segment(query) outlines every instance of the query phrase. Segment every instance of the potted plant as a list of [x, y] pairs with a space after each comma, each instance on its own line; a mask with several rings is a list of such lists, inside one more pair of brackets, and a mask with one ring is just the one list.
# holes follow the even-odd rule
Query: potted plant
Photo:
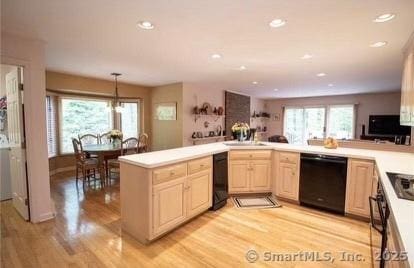
[[114, 129], [115, 130], [111, 130], [111, 132], [109, 134], [111, 142], [115, 145], [120, 145], [122, 141], [123, 134], [120, 130]]
[[250, 129], [249, 125], [246, 123], [242, 123], [238, 122], [234, 124], [231, 129], [232, 129], [233, 136], [235, 136], [239, 142], [240, 142], [246, 139], [247, 137], [248, 132]]

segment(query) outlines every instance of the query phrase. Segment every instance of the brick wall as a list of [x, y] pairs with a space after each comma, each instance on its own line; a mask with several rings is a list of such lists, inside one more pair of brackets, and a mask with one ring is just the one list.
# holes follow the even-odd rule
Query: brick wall
[[225, 94], [225, 124], [226, 136], [230, 137], [232, 135], [231, 130], [232, 125], [237, 122], [244, 122], [250, 124], [250, 97], [248, 96], [238, 94], [226, 91]]

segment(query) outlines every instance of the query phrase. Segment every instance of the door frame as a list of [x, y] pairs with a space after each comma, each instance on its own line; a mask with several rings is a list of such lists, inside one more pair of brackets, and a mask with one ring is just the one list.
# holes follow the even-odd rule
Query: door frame
[[[27, 129], [25, 123], [27, 119], [27, 114], [28, 112], [26, 108], [25, 110], [24, 99], [22, 104], [23, 118], [23, 123], [22, 121], [23, 126], [25, 149], [25, 166], [26, 186], [28, 205], [28, 221], [30, 222], [32, 219], [31, 215], [32, 209], [32, 204], [30, 196], [31, 189], [33, 188], [33, 183], [29, 178], [28, 160], [27, 133]], [[5, 56], [1, 55], [1, 65], [9, 65], [16, 66], [23, 69], [23, 85], [24, 89], [23, 92], [29, 88], [30, 82], [30, 62], [23, 60]]]

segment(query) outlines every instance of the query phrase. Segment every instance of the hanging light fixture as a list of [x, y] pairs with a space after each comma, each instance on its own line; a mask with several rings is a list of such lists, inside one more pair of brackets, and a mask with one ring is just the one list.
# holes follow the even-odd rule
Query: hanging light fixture
[[123, 111], [123, 107], [120, 105], [118, 92], [117, 79], [121, 74], [119, 73], [111, 73], [112, 76], [113, 74], [115, 81], [115, 97], [113, 105], [114, 109], [116, 113], [122, 113]]

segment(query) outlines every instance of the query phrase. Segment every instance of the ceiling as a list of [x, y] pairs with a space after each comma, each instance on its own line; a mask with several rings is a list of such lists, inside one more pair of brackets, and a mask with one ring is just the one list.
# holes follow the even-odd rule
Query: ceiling
[[[115, 71], [123, 74], [120, 81], [152, 86], [182, 81], [209, 84], [263, 98], [278, 98], [395, 91], [400, 89], [402, 66], [401, 50], [414, 29], [414, 0], [244, 0], [211, 0], [207, 1], [187, 0], [176, 1], [164, 0], [38, 0], [34, 1], [20, 0], [1, 0], [2, 30], [46, 41], [46, 66], [50, 70], [107, 79], [111, 79], [110, 73]], [[373, 18], [384, 13], [396, 13], [395, 19], [385, 23], [374, 23]], [[145, 30], [137, 28], [137, 21], [148, 20], [155, 24], [155, 30]], [[287, 25], [277, 28], [269, 28], [269, 22], [275, 18], [287, 19]], [[372, 48], [368, 45], [378, 41], [387, 41], [389, 45], [379, 48]], [[312, 59], [304, 60], [300, 58], [307, 53], [315, 55]], [[222, 59], [211, 59], [213, 53], [221, 53]], [[316, 77], [319, 72], [327, 73], [325, 77]], [[247, 70], [239, 69], [243, 64]], [[257, 86], [251, 83], [257, 81]]]

